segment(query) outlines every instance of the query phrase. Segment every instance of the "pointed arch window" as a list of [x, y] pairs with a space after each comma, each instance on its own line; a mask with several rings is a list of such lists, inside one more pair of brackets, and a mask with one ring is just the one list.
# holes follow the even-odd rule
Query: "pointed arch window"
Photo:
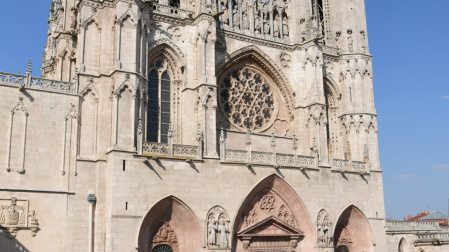
[[148, 93], [147, 116], [147, 120], [146, 141], [151, 142], [155, 142], [168, 143], [168, 137], [169, 125], [171, 117], [171, 106], [170, 101], [171, 83], [171, 79], [167, 69], [167, 63], [162, 59], [156, 59], [150, 69], [148, 77]]

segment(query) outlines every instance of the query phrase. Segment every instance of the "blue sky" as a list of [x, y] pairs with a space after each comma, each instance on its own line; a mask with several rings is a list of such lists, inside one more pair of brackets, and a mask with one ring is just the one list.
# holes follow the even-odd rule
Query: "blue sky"
[[[448, 56], [449, 28], [445, 13], [449, 8], [449, 1], [445, 0], [425, 1], [411, 0], [405, 2], [397, 0], [382, 1], [376, 0], [366, 0], [368, 24], [368, 35], [371, 53], [374, 57], [374, 83], [375, 99], [378, 115], [380, 158], [383, 171], [386, 212], [386, 216], [400, 219], [407, 215], [413, 215], [428, 208], [447, 214], [449, 194], [449, 83], [447, 76], [449, 70]], [[33, 59], [33, 76], [40, 76], [41, 59], [46, 39], [48, 13], [50, 0], [0, 0], [0, 30], [2, 34], [0, 41], [0, 72], [25, 73], [28, 59]]]

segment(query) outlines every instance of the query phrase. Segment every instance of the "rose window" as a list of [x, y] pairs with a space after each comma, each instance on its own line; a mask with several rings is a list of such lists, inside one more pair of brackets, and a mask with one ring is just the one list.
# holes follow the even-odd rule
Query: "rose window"
[[261, 73], [254, 69], [245, 67], [246, 68], [231, 71], [222, 79], [219, 92], [220, 96], [220, 101], [221, 107], [226, 116], [231, 123], [238, 128], [246, 130], [262, 130], [269, 126], [275, 114], [275, 99], [270, 85], [265, 77]]

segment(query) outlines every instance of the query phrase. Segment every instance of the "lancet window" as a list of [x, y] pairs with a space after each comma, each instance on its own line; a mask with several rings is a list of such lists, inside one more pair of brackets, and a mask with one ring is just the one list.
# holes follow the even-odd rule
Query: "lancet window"
[[149, 71], [147, 114], [147, 120], [146, 141], [166, 143], [168, 142], [168, 134], [171, 115], [170, 93], [171, 87], [171, 79], [167, 69], [167, 63], [164, 59], [160, 58], [155, 60]]
[[288, 4], [288, 0], [258, 0], [254, 1], [240, 0], [217, 0], [218, 11], [223, 12], [220, 18], [221, 29], [228, 30], [267, 39], [273, 39], [279, 41], [288, 42], [289, 34], [289, 18], [286, 11]]

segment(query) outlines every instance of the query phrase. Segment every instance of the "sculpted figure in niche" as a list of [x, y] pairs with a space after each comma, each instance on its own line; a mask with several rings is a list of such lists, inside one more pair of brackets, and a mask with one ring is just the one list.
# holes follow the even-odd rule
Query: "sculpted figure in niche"
[[279, 15], [276, 15], [275, 18], [274, 22], [274, 26], [273, 31], [274, 37], [279, 38], [280, 36], [280, 19]]
[[246, 9], [243, 13], [242, 22], [243, 20], [243, 29], [245, 30], [249, 30], [249, 22], [248, 17]]
[[261, 29], [261, 21], [259, 15], [256, 15], [255, 20], [255, 32], [256, 34], [260, 34], [261, 32], [260, 33]]
[[219, 206], [215, 206], [208, 211], [204, 224], [205, 236], [205, 240], [208, 248], [212, 249], [223, 248], [228, 248], [229, 246], [228, 242], [229, 226], [230, 219], [229, 219], [228, 215], [223, 208]]
[[208, 245], [211, 246], [216, 246], [216, 235], [217, 227], [216, 222], [212, 213], [209, 217], [208, 224], [207, 229], [208, 227]]
[[331, 224], [329, 220], [329, 216], [327, 212], [323, 210], [319, 213], [317, 221], [318, 242], [319, 245], [330, 245], [332, 241], [331, 228], [330, 229]]
[[270, 25], [268, 13], [264, 13], [264, 34], [268, 35], [269, 33], [270, 35]]
[[229, 23], [229, 12], [227, 7], [226, 2], [221, 2], [223, 14], [222, 17], [222, 23], [227, 26]]
[[285, 38], [289, 37], [289, 34], [288, 19], [285, 17], [284, 16], [282, 28], [283, 30], [283, 37]]
[[236, 5], [234, 5], [233, 14], [233, 27], [237, 29], [239, 29], [240, 25], [240, 21], [239, 16], [238, 6]]
[[71, 22], [70, 27], [71, 29], [75, 29], [76, 25], [76, 10], [77, 9], [73, 8], [71, 10]]
[[229, 231], [230, 230], [226, 227], [226, 223], [224, 218], [222, 217], [224, 216], [220, 216], [218, 222], [218, 231], [219, 235], [218, 236], [218, 240], [217, 245], [221, 248], [226, 248], [228, 247], [228, 243], [227, 234]]
[[349, 52], [353, 52], [353, 44], [352, 31], [350, 28], [348, 31], [347, 29], [348, 39], [348, 46]]

